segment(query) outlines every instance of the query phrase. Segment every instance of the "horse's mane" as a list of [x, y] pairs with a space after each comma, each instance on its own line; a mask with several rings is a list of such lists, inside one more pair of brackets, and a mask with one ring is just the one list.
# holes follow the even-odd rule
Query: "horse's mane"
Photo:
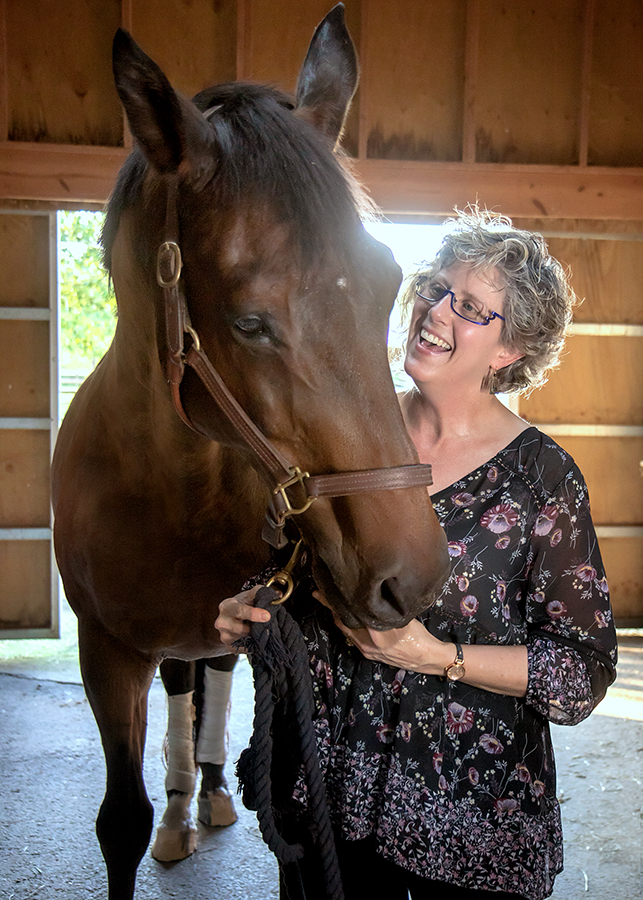
[[[237, 205], [245, 199], [269, 203], [279, 219], [291, 223], [295, 251], [306, 262], [321, 258], [329, 248], [335, 255], [347, 253], [347, 233], [354, 228], [356, 220], [370, 207], [368, 199], [331, 147], [329, 140], [301, 118], [293, 116], [290, 99], [271, 87], [240, 83], [217, 85], [201, 92], [192, 99], [202, 112], [218, 107], [208, 118], [216, 136], [218, 164], [214, 179], [217, 201], [229, 206]], [[109, 270], [112, 248], [122, 213], [137, 200], [148, 166], [140, 150], [135, 150], [123, 166], [108, 205], [102, 236], [105, 265]]]

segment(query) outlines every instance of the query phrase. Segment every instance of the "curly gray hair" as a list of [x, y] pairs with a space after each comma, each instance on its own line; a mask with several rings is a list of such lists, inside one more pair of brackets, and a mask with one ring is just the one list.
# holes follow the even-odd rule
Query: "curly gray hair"
[[522, 353], [523, 357], [497, 372], [497, 391], [527, 393], [546, 382], [549, 371], [558, 365], [576, 299], [563, 266], [548, 253], [547, 245], [540, 234], [515, 228], [509, 218], [474, 208], [463, 212], [458, 210], [456, 219], [449, 220], [450, 230], [444, 238], [435, 260], [412, 276], [402, 298], [402, 307], [408, 313], [415, 298], [415, 289], [420, 281], [458, 262], [470, 264], [478, 273], [494, 268], [505, 291], [504, 321], [501, 334], [504, 345]]

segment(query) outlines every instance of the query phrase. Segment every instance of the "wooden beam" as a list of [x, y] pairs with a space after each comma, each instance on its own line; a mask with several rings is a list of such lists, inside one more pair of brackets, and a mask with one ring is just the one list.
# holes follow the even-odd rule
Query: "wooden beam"
[[623, 168], [489, 164], [444, 163], [379, 160], [361, 160], [354, 163], [353, 168], [359, 180], [366, 185], [377, 205], [386, 213], [400, 215], [451, 215], [456, 204], [460, 209], [475, 202], [512, 217], [533, 218], [566, 218], [640, 220], [643, 213], [643, 168]]
[[117, 173], [128, 155], [128, 150], [117, 148], [13, 142], [0, 142], [0, 199], [42, 200], [60, 202], [79, 202], [102, 203], [106, 201], [113, 187]]
[[[513, 217], [641, 220], [643, 213], [643, 168], [622, 168], [451, 163], [374, 160], [355, 160], [352, 165], [359, 180], [367, 186], [375, 201], [385, 213], [400, 215], [450, 215], [456, 205], [462, 208], [473, 201]], [[117, 148], [11, 142], [0, 142], [0, 199], [103, 203], [107, 200], [128, 150]]]

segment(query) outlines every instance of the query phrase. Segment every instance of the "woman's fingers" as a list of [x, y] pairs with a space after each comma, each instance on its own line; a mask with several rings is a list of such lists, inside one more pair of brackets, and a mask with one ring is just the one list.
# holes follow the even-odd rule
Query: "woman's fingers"
[[271, 617], [269, 611], [253, 606], [255, 596], [259, 587], [238, 594], [233, 597], [224, 599], [220, 604], [218, 617], [215, 621], [215, 627], [219, 632], [223, 643], [229, 647], [236, 641], [246, 636], [250, 630], [250, 623], [267, 623]]

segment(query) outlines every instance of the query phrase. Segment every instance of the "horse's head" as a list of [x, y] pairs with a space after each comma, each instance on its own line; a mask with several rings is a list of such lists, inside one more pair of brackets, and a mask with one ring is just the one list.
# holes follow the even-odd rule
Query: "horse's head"
[[[105, 226], [107, 256], [122, 214], [127, 214], [139, 268], [147, 269], [147, 282], [158, 312], [164, 295], [154, 281], [158, 245], [169, 238], [180, 242], [183, 259], [183, 289], [194, 333], [232, 395], [281, 455], [312, 475], [399, 466], [417, 462], [415, 451], [405, 430], [388, 367], [386, 341], [389, 315], [400, 283], [400, 271], [388, 249], [370, 237], [361, 224], [357, 189], [334, 152], [357, 81], [357, 64], [340, 3], [317, 28], [300, 76], [295, 104], [271, 88], [233, 83], [204, 91], [191, 102], [176, 93], [160, 70], [124, 32], [118, 32], [113, 49], [116, 84], [138, 147], [121, 174]], [[348, 625], [399, 626], [430, 605], [448, 569], [445, 542], [424, 486], [316, 501], [296, 522], [315, 558], [315, 575], [328, 600]], [[184, 407], [193, 423], [216, 440], [248, 449], [193, 372], [187, 368], [180, 390]], [[170, 342], [159, 312], [157, 331], [160, 357], [164, 358]]]

